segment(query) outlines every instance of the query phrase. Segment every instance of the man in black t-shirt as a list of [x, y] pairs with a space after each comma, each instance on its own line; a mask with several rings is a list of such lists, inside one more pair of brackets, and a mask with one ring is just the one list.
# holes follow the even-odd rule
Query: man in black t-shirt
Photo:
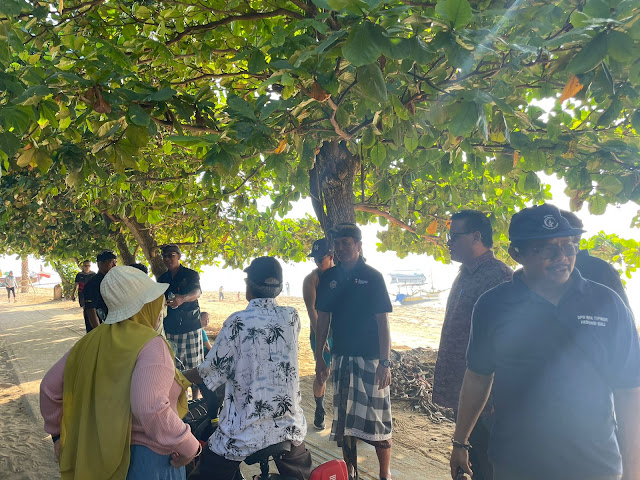
[[82, 269], [76, 276], [74, 282], [75, 282], [74, 289], [72, 295], [72, 299], [74, 302], [77, 294], [78, 298], [80, 307], [84, 307], [84, 287], [92, 277], [97, 274], [91, 270], [91, 262], [87, 260], [83, 262]]
[[379, 478], [383, 480], [390, 478], [391, 438], [392, 424], [389, 386], [391, 382], [390, 363], [390, 339], [388, 313], [393, 310], [383, 277], [378, 271], [367, 265], [361, 255], [361, 231], [355, 224], [342, 224], [332, 231], [335, 254], [339, 264], [322, 274], [317, 291], [316, 308], [318, 315], [316, 329], [316, 378], [321, 384], [327, 379], [327, 365], [322, 355], [330, 327], [333, 339], [332, 356], [334, 399], [334, 416], [330, 438], [341, 445], [351, 478], [357, 478], [357, 460], [356, 441], [361, 439], [375, 447], [379, 462]]
[[88, 280], [82, 291], [84, 298], [84, 313], [86, 332], [88, 333], [105, 320], [108, 310], [100, 292], [100, 285], [106, 273], [117, 264], [117, 257], [113, 251], [106, 250], [97, 255], [98, 273]]
[[[201, 294], [199, 274], [193, 270], [182, 266], [180, 262], [181, 252], [178, 246], [174, 244], [162, 246], [162, 255], [164, 263], [168, 270], [158, 278], [158, 283], [166, 283], [170, 285], [165, 294], [167, 301], [167, 314], [164, 320], [164, 327], [166, 338], [174, 344], [176, 356], [186, 369], [195, 368], [204, 361], [204, 348], [201, 332], [200, 310], [198, 300]], [[198, 398], [198, 390], [194, 385], [192, 389], [194, 398]]]
[[74, 288], [72, 295], [72, 300], [75, 301], [76, 293], [77, 292], [79, 302], [79, 306], [83, 309], [83, 314], [85, 322], [85, 325], [89, 325], [89, 323], [86, 312], [84, 309], [85, 300], [84, 291], [84, 287], [92, 277], [97, 274], [91, 270], [91, 262], [88, 260], [84, 260], [82, 267], [82, 271], [78, 272], [75, 278], [74, 283], [75, 283]]

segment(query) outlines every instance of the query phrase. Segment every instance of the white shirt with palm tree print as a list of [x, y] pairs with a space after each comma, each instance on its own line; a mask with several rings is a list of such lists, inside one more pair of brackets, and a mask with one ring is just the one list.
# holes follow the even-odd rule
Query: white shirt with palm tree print
[[294, 445], [300, 445], [306, 434], [306, 423], [301, 406], [298, 363], [298, 338], [301, 326], [299, 316], [295, 308], [279, 306], [275, 299], [267, 298], [251, 299], [245, 310], [233, 314], [225, 320], [212, 348], [198, 370], [207, 387], [212, 391], [225, 384], [225, 400], [219, 419], [219, 427], [209, 439], [209, 447], [213, 452], [230, 460], [241, 461], [256, 451], [285, 440], [291, 440]]

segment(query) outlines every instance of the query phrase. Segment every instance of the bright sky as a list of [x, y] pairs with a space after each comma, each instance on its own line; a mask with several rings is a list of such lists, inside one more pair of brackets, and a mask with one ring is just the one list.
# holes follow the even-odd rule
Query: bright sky
[[[458, 271], [459, 264], [444, 265], [425, 255], [411, 255], [401, 260], [392, 252], [378, 252], [376, 246], [378, 242], [376, 235], [379, 225], [363, 226], [363, 251], [368, 264], [385, 274], [390, 293], [397, 293], [397, 287], [390, 285], [389, 273], [400, 271], [419, 272], [425, 274], [428, 280], [432, 279], [434, 287], [439, 290], [449, 288]], [[601, 231], [618, 234], [624, 238], [638, 238], [638, 229], [629, 227], [631, 220], [640, 209], [636, 204], [630, 203], [619, 207], [609, 206], [604, 216], [594, 216], [589, 214], [586, 207], [578, 214], [585, 224], [585, 237], [589, 237]], [[215, 291], [222, 285], [227, 292], [244, 290], [244, 273], [240, 270], [226, 269], [214, 266], [205, 266], [201, 276], [202, 290]], [[285, 282], [289, 283], [291, 295], [302, 296], [302, 280], [315, 266], [312, 260], [301, 263], [283, 263]], [[553, 197], [552, 203], [562, 209], [569, 209], [569, 198], [564, 195], [564, 183], [553, 177], [541, 175], [541, 180], [545, 183], [550, 184]], [[631, 293], [640, 289], [640, 274], [636, 274], [631, 280], [626, 280], [626, 286], [634, 312], [640, 312], [640, 298]], [[20, 260], [12, 256], [0, 257], [0, 268], [5, 275], [12, 268], [16, 275], [20, 275]], [[290, 216], [301, 216], [305, 213], [314, 214], [309, 198], [298, 202]], [[30, 271], [38, 271], [44, 262], [37, 259], [30, 259]], [[441, 298], [441, 305], [446, 299], [446, 291]], [[51, 268], [44, 266], [45, 271], [52, 272]]]

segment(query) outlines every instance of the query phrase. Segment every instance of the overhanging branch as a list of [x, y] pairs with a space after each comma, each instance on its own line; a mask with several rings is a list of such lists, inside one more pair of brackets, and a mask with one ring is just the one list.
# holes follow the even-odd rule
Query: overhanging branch
[[234, 15], [201, 25], [194, 25], [185, 29], [165, 45], [170, 46], [178, 42], [186, 36], [214, 29], [220, 26], [239, 21], [247, 21], [284, 16], [294, 18], [300, 20], [304, 19], [304, 16], [296, 12], [284, 8], [280, 8], [270, 12], [257, 12], [247, 13], [240, 15]]
[[406, 223], [395, 217], [389, 213], [368, 205], [360, 204], [355, 204], [353, 208], [357, 211], [361, 211], [373, 214], [384, 218], [388, 220], [395, 225], [416, 235], [434, 244], [438, 244], [438, 237], [426, 235], [419, 234], [415, 229]]

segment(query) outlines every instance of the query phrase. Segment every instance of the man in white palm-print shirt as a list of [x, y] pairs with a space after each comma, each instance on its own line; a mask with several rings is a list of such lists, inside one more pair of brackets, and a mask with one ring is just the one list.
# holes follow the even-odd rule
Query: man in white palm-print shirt
[[246, 296], [249, 303], [245, 310], [232, 314], [225, 322], [204, 362], [196, 369], [184, 373], [190, 380], [205, 384], [212, 391], [225, 384], [224, 405], [219, 417], [219, 427], [211, 437], [198, 465], [189, 478], [194, 479], [229, 480], [235, 478], [242, 460], [259, 450], [289, 439], [293, 445], [292, 450], [276, 462], [280, 474], [303, 480], [309, 477], [311, 470], [311, 456], [303, 442], [306, 432], [306, 424], [301, 405], [298, 364], [298, 337], [300, 330], [300, 320], [296, 308], [279, 306], [274, 298], [282, 292], [282, 269], [277, 260], [270, 257], [261, 257], [253, 260], [246, 270], [247, 276]]

